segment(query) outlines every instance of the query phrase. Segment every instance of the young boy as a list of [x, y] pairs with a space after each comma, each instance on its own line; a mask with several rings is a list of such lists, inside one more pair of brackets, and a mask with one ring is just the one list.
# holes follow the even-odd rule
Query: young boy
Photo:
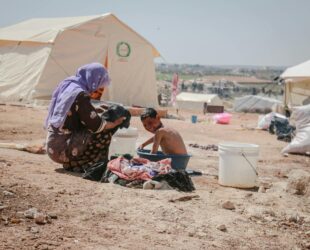
[[159, 146], [161, 146], [162, 152], [165, 154], [187, 154], [186, 148], [182, 138], [179, 133], [175, 130], [171, 128], [165, 127], [164, 126], [161, 121], [160, 118], [155, 109], [151, 108], [146, 108], [140, 117], [142, 122], [145, 129], [155, 135], [143, 143], [139, 148], [142, 149], [149, 144], [154, 143], [152, 148], [151, 153], [156, 154], [158, 150]]

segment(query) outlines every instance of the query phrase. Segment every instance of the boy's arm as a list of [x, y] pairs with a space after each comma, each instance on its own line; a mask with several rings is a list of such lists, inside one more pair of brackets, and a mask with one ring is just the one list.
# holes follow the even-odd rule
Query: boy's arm
[[163, 136], [163, 131], [159, 130], [160, 131], [157, 131], [154, 137], [154, 141], [151, 153], [154, 154], [156, 154], [158, 150], [159, 146]]
[[153, 143], [154, 140], [154, 136], [152, 137], [143, 143], [139, 146], [139, 149], [142, 149], [146, 146], [152, 143]]

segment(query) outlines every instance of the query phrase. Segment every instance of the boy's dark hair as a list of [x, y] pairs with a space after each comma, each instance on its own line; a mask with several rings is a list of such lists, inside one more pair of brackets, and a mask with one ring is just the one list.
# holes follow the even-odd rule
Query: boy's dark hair
[[141, 121], [142, 121], [149, 117], [152, 118], [156, 118], [157, 114], [157, 111], [155, 109], [151, 108], [147, 108], [141, 113], [140, 117]]

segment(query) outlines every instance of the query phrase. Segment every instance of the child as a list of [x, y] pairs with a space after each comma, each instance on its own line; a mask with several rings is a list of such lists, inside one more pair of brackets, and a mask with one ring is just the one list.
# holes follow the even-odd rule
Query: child
[[175, 130], [171, 128], [165, 127], [161, 122], [160, 118], [155, 109], [151, 108], [146, 108], [140, 117], [142, 122], [145, 129], [155, 135], [143, 143], [138, 149], [142, 149], [149, 144], [154, 143], [152, 148], [151, 153], [156, 154], [160, 145], [164, 154], [187, 154], [186, 148], [182, 138], [179, 133]]

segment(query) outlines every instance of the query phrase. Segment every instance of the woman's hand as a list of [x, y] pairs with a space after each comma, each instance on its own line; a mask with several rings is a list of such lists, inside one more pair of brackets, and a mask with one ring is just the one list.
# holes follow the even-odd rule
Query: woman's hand
[[126, 118], [127, 117], [121, 117], [119, 118], [113, 122], [107, 122], [104, 128], [107, 129], [112, 129], [120, 125]]

